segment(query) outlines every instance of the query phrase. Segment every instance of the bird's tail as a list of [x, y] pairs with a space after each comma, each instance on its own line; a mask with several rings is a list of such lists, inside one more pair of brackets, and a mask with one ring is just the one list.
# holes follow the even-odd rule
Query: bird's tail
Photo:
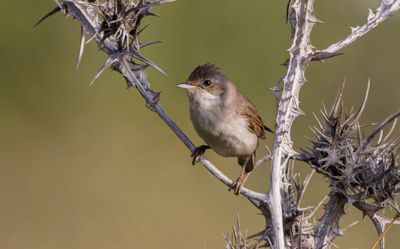
[[274, 133], [274, 131], [268, 127], [264, 125], [264, 130], [265, 130], [271, 133]]

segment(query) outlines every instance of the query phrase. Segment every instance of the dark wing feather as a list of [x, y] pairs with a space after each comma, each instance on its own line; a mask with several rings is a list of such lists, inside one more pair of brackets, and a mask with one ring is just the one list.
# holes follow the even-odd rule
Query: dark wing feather
[[238, 94], [238, 99], [240, 99], [241, 104], [238, 105], [238, 112], [249, 120], [249, 130], [257, 135], [260, 139], [265, 139], [265, 130], [272, 131], [264, 125], [263, 121], [255, 107], [250, 100], [245, 97], [239, 93]]

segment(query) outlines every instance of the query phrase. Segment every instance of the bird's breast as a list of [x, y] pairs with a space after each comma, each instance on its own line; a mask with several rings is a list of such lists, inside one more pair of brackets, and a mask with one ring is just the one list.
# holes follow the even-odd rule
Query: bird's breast
[[244, 117], [235, 112], [234, 113], [235, 108], [228, 108], [225, 106], [215, 103], [214, 104], [208, 103], [206, 105], [203, 103], [193, 102], [190, 107], [190, 116], [195, 129], [201, 138], [217, 153], [223, 156], [231, 157], [246, 156], [252, 154], [258, 146], [258, 137], [248, 129], [248, 120]]

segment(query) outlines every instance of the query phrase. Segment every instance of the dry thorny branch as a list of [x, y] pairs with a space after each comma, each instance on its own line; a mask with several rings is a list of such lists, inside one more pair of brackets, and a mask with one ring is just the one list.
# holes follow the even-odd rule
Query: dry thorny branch
[[[289, 58], [284, 64], [287, 68], [287, 72], [272, 90], [277, 99], [276, 133], [272, 152], [258, 161], [258, 166], [268, 160], [272, 160], [271, 184], [267, 194], [256, 192], [242, 187], [241, 194], [246, 197], [261, 211], [266, 221], [266, 227], [260, 232], [250, 236], [242, 235], [239, 220], [230, 238], [226, 236], [226, 248], [252, 248], [271, 247], [279, 249], [288, 248], [330, 248], [334, 239], [345, 231], [339, 225], [340, 218], [345, 214], [345, 205], [352, 205], [373, 221], [378, 233], [382, 233], [391, 219], [380, 216], [377, 212], [389, 206], [399, 213], [399, 210], [394, 198], [400, 191], [400, 166], [396, 160], [399, 154], [399, 139], [392, 137], [400, 110], [394, 113], [368, 133], [369, 126], [360, 123], [360, 117], [365, 107], [369, 88], [364, 101], [358, 110], [346, 113], [342, 102], [343, 86], [340, 90], [330, 112], [324, 107], [321, 112], [322, 120], [317, 119], [318, 127], [313, 129], [315, 136], [311, 148], [298, 153], [294, 151], [290, 131], [296, 117], [303, 114], [299, 106], [299, 95], [301, 87], [306, 83], [305, 73], [311, 61], [319, 61], [339, 55], [341, 49], [349, 45], [388, 18], [400, 8], [400, 0], [382, 0], [376, 11], [370, 11], [365, 24], [352, 29], [349, 36], [325, 49], [317, 50], [311, 45], [310, 37], [313, 26], [321, 22], [315, 17], [313, 8], [314, 0], [293, 0], [288, 3], [287, 17], [292, 31], [292, 45], [289, 51]], [[159, 102], [160, 94], [152, 90], [147, 79], [146, 67], [150, 66], [164, 74], [163, 70], [141, 54], [139, 49], [160, 41], [143, 42], [139, 39], [140, 35], [147, 26], [141, 27], [142, 18], [156, 15], [150, 12], [154, 6], [175, 1], [173, 0], [54, 0], [58, 6], [38, 22], [60, 11], [78, 20], [82, 27], [80, 52], [78, 61], [79, 65], [86, 44], [94, 39], [98, 47], [108, 55], [106, 62], [100, 67], [93, 80], [97, 79], [105, 69], [110, 67], [123, 75], [129, 88], [136, 88], [145, 99], [147, 107], [156, 112], [187, 147], [193, 152], [195, 146], [167, 114]], [[315, 171], [328, 179], [330, 184], [330, 192], [327, 197], [314, 207], [305, 209], [301, 207], [301, 201], [314, 171], [302, 182], [293, 167], [296, 160], [308, 163]], [[231, 186], [233, 182], [205, 158], [201, 156], [200, 161], [215, 177], [226, 185]], [[323, 216], [316, 222], [315, 212], [323, 206]], [[383, 238], [379, 245], [384, 248]]]

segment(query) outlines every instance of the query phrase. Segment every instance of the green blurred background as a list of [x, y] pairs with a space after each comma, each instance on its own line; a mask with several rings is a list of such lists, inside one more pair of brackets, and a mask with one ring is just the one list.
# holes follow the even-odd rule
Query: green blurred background
[[[144, 107], [144, 102], [135, 90], [126, 90], [124, 81], [116, 72], [106, 71], [92, 88], [88, 84], [105, 57], [93, 44], [87, 47], [80, 69], [75, 71], [79, 42], [79, 24], [58, 14], [35, 29], [32, 25], [47, 11], [55, 7], [52, 0], [35, 1], [0, 1], [0, 8], [0, 49], [0, 249], [53, 249], [200, 248], [224, 248], [223, 233], [229, 232], [238, 213], [243, 227], [250, 234], [263, 228], [263, 219], [246, 199], [235, 196], [200, 166], [191, 167], [189, 152], [157, 116]], [[286, 60], [290, 33], [284, 19], [286, 1], [268, 0], [183, 0], [154, 9], [161, 18], [150, 18], [145, 21], [151, 24], [143, 39], [165, 39], [165, 43], [147, 48], [141, 52], [162, 67], [168, 74], [167, 78], [151, 69], [149, 75], [153, 88], [162, 92], [161, 101], [169, 113], [196, 144], [201, 143], [189, 120], [187, 99], [184, 93], [176, 88], [175, 84], [184, 80], [196, 65], [207, 62], [217, 63], [237, 85], [242, 92], [255, 102], [268, 126], [273, 127], [275, 111], [273, 95], [267, 89], [273, 86], [284, 72], [284, 68], [279, 65]], [[338, 86], [346, 79], [345, 101], [348, 107], [360, 104], [369, 77], [372, 83], [372, 89], [363, 120], [369, 122], [381, 120], [399, 107], [400, 73], [398, 61], [400, 37], [399, 27], [400, 19], [397, 15], [345, 50], [346, 55], [329, 60], [324, 63], [313, 63], [307, 73], [308, 82], [301, 92], [301, 106], [308, 115], [297, 119], [292, 133], [297, 147], [308, 146], [305, 136], [312, 137], [308, 127], [315, 125], [312, 113], [318, 113], [321, 103], [331, 104]], [[322, 48], [350, 33], [349, 27], [361, 24], [365, 21], [368, 8], [375, 8], [379, 1], [361, 0], [338, 0], [334, 1], [315, 1], [316, 16], [325, 22], [314, 29], [312, 40], [316, 48]], [[346, 236], [335, 241], [342, 248], [369, 248], [376, 235], [369, 221], [365, 220], [347, 232]], [[313, 180], [304, 205], [316, 204], [326, 193], [326, 181], [318, 176]], [[240, 170], [234, 159], [222, 158], [209, 151], [206, 155], [222, 170], [231, 177], [236, 177]], [[259, 191], [266, 191], [270, 165], [258, 168], [247, 185]], [[388, 248], [397, 248], [399, 228], [394, 228], [388, 235]], [[344, 226], [363, 217], [350, 207], [349, 214], [342, 222]], [[304, 175], [310, 170], [302, 164], [296, 168]], [[262, 145], [259, 154], [264, 152], [263, 146], [272, 144], [270, 136]]]

